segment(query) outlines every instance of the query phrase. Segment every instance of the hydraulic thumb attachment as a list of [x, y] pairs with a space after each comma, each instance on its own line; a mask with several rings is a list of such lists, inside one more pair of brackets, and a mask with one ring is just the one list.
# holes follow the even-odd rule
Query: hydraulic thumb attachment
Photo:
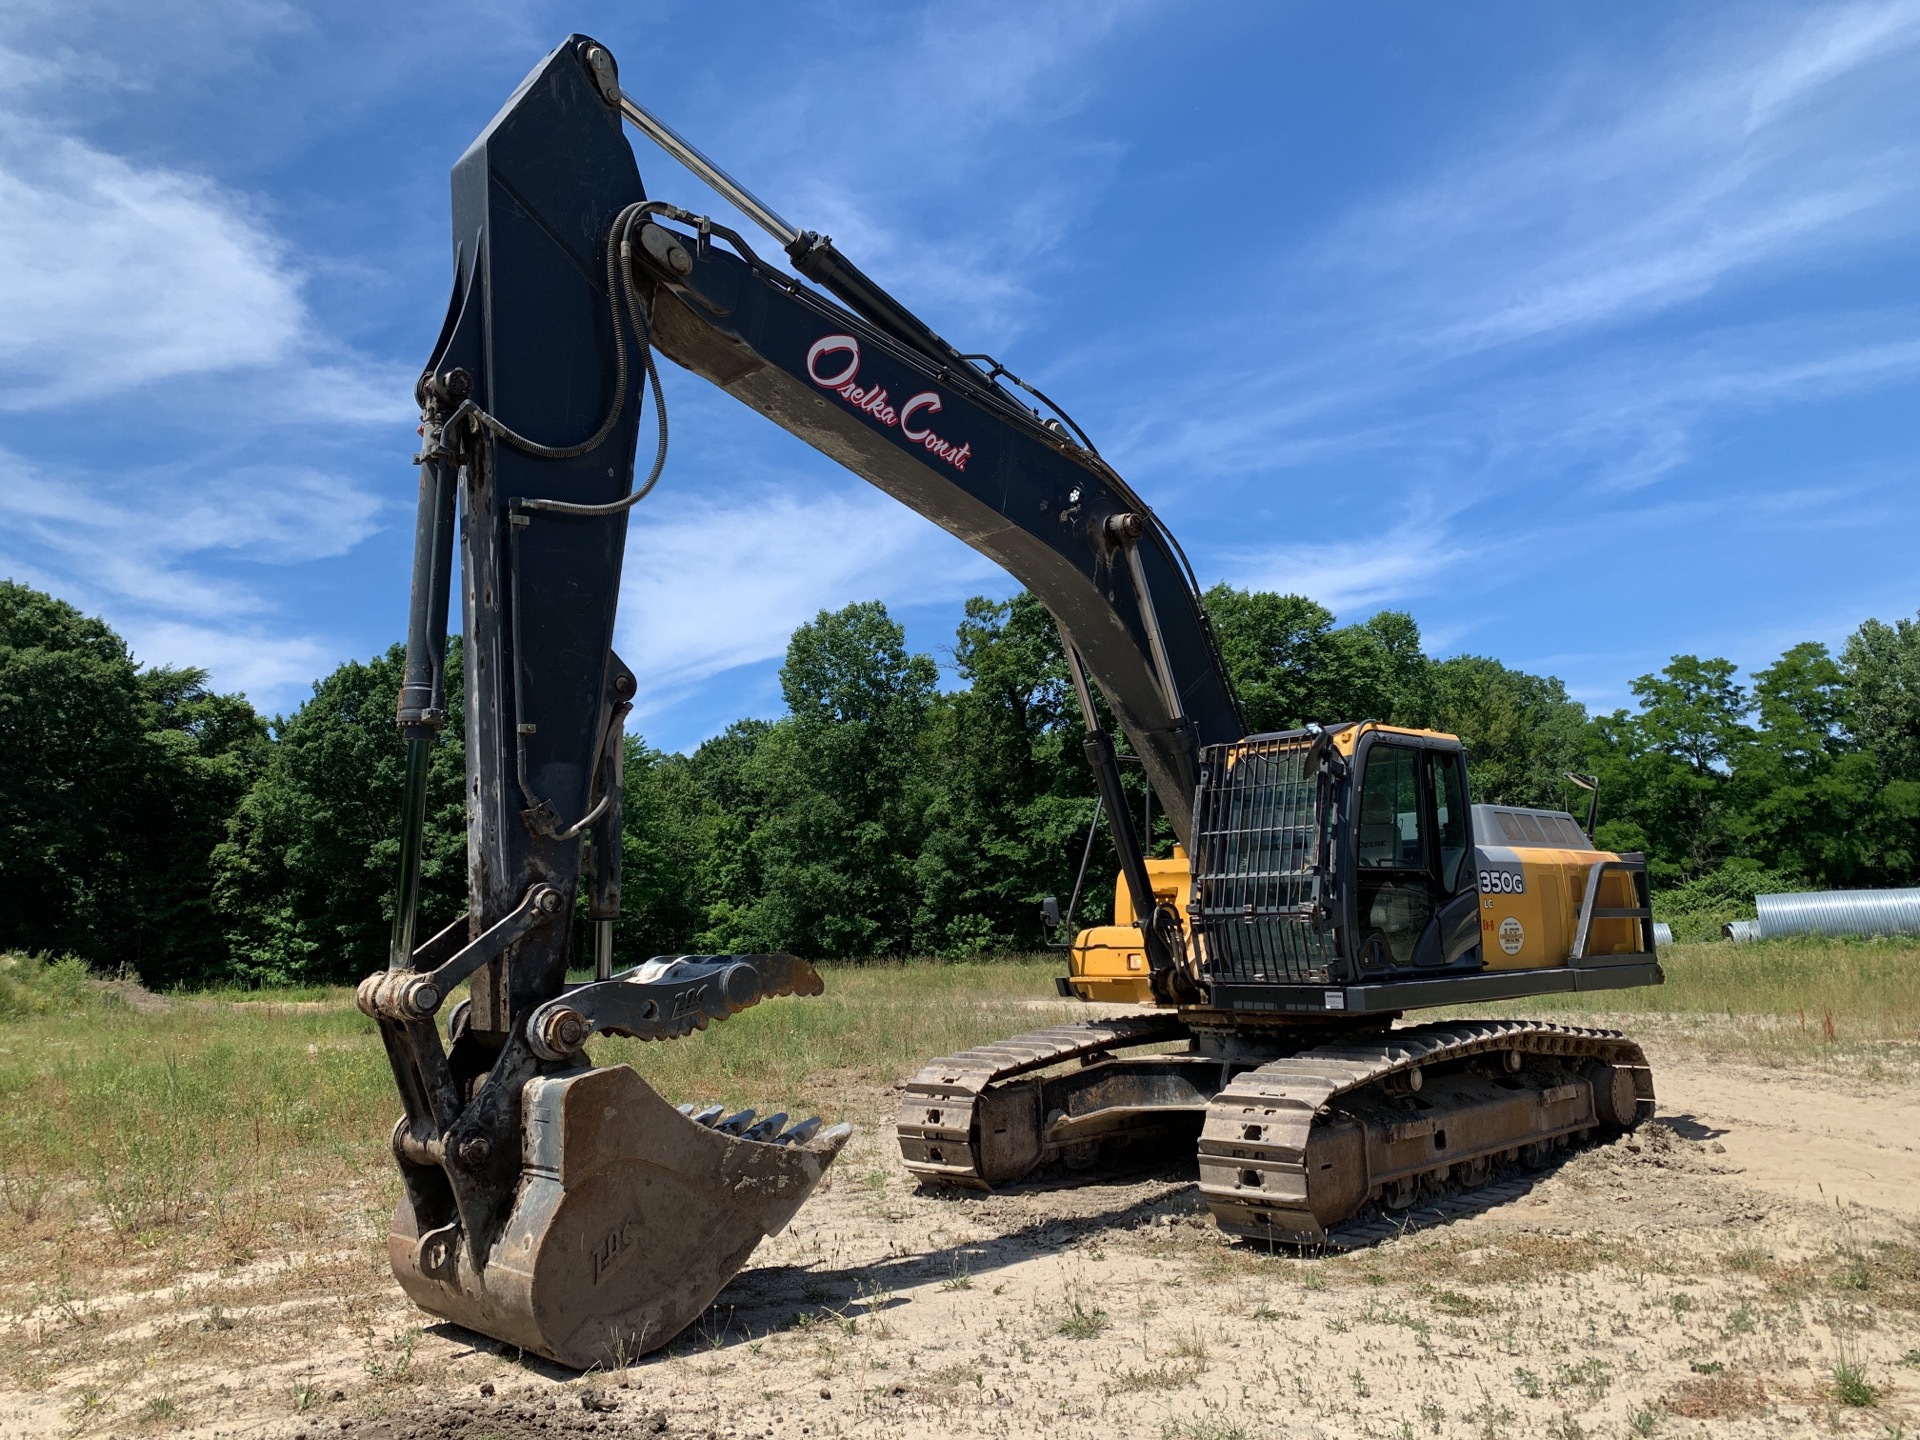
[[[445, 323], [415, 393], [422, 408], [419, 509], [405, 674], [396, 711], [408, 758], [389, 966], [362, 982], [356, 1000], [378, 1025], [404, 1106], [391, 1143], [405, 1184], [388, 1240], [395, 1277], [424, 1310], [574, 1367], [617, 1364], [666, 1344], [708, 1305], [763, 1238], [786, 1225], [847, 1140], [850, 1127], [669, 1104], [627, 1066], [593, 1067], [584, 1048], [594, 1035], [676, 1040], [772, 997], [819, 995], [820, 975], [792, 954], [666, 955], [614, 974], [612, 932], [620, 909], [622, 735], [638, 681], [611, 651], [628, 512], [660, 473], [666, 434], [647, 312], [637, 297], [629, 245], [645, 198], [621, 125], [617, 77], [605, 48], [574, 35], [535, 69], [453, 170], [455, 284]], [[433, 749], [451, 717], [444, 683], [456, 537], [464, 619], [462, 716], [468, 893], [465, 913], [428, 940], [417, 942]], [[647, 482], [633, 483], [642, 404], [650, 387], [660, 439]], [[577, 908], [593, 934], [592, 982], [572, 985]]]
[[[403, 1288], [422, 1309], [577, 1368], [616, 1364], [660, 1347], [701, 1314], [764, 1237], [783, 1229], [851, 1135], [851, 1127], [713, 1107], [672, 1106], [627, 1066], [591, 1067], [581, 1050], [593, 1034], [675, 1039], [776, 995], [818, 995], [824, 986], [811, 965], [788, 954], [659, 957], [607, 981], [575, 986], [535, 1010], [482, 1080], [471, 1104], [460, 1108], [437, 1027], [419, 1003], [445, 993], [410, 971], [383, 971], [360, 986], [359, 1007], [378, 1021], [409, 1107], [393, 1136], [395, 1156], [408, 1183], [388, 1238], [390, 1265]], [[448, 1021], [456, 1050], [470, 1037], [470, 1010], [463, 1002]], [[519, 1154], [501, 1153], [494, 1135], [519, 1132]]]

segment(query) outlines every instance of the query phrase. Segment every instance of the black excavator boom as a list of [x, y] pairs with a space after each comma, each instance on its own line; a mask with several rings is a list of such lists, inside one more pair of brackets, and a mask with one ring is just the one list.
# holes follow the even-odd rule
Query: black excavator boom
[[[442, 331], [416, 389], [422, 412], [419, 503], [407, 662], [396, 715], [409, 755], [390, 967], [361, 984], [358, 1003], [379, 1025], [406, 1109], [392, 1140], [405, 1185], [388, 1244], [399, 1281], [423, 1308], [573, 1366], [613, 1363], [665, 1344], [706, 1306], [762, 1238], [785, 1224], [849, 1136], [849, 1127], [674, 1108], [628, 1068], [590, 1066], [583, 1047], [594, 1034], [675, 1039], [775, 995], [820, 993], [820, 976], [793, 955], [665, 956], [613, 975], [610, 930], [619, 910], [621, 743], [636, 681], [611, 648], [649, 355], [643, 302], [621, 253], [620, 227], [644, 200], [606, 51], [577, 35], [542, 61], [453, 169], [455, 284]], [[452, 702], [465, 704], [469, 909], [423, 943], [416, 932], [427, 757]], [[445, 694], [445, 655], [456, 537], [464, 619], [466, 690], [457, 702]], [[596, 978], [573, 985], [576, 900], [584, 883]]]

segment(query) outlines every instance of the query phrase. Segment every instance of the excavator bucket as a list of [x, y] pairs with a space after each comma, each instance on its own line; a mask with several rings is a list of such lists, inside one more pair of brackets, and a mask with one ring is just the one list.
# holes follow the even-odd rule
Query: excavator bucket
[[[765, 1237], [784, 1229], [852, 1134], [845, 1123], [823, 1130], [820, 1120], [670, 1105], [630, 1067], [587, 1065], [584, 1046], [594, 1034], [664, 1041], [681, 1038], [777, 995], [819, 995], [824, 986], [813, 966], [789, 954], [662, 956], [607, 979], [571, 987], [533, 1011], [486, 1068], [464, 1081], [473, 1098], [455, 1114], [444, 1099], [476, 1051], [463, 1005], [448, 1019], [453, 1055], [444, 1053], [431, 1011], [465, 961], [458, 956], [439, 969], [379, 971], [360, 986], [359, 1004], [380, 1023], [403, 1095], [413, 1099], [393, 1138], [406, 1186], [389, 1232], [389, 1262], [401, 1286], [422, 1309], [514, 1346], [580, 1369], [619, 1365], [665, 1345], [708, 1306]], [[440, 1095], [443, 1108], [420, 1110], [418, 1096]], [[484, 936], [461, 954], [488, 946]]]
[[[362, 982], [357, 1001], [379, 1027], [405, 1111], [391, 1143], [406, 1188], [389, 1236], [393, 1272], [423, 1309], [572, 1367], [611, 1365], [663, 1346], [707, 1306], [763, 1238], [785, 1226], [847, 1140], [848, 1128], [676, 1109], [627, 1067], [591, 1068], [583, 1047], [597, 1034], [672, 1041], [775, 996], [821, 994], [820, 975], [793, 954], [667, 955], [614, 975], [613, 927], [620, 917], [624, 735], [640, 681], [611, 650], [630, 507], [652, 487], [634, 477], [643, 393], [649, 386], [664, 462], [666, 423], [652, 351], [648, 284], [639, 271], [646, 192], [622, 129], [622, 97], [612, 55], [577, 33], [540, 61], [452, 170], [455, 279], [444, 326], [416, 386], [422, 442], [407, 657], [395, 714], [407, 754], [389, 966]], [[470, 892], [458, 918], [417, 944], [431, 750], [450, 713], [463, 713]], [[448, 617], [456, 568], [465, 585], [465, 697], [447, 696]], [[574, 915], [592, 924], [594, 982], [572, 985]], [[439, 1014], [463, 984], [469, 994], [444, 1017]]]
[[751, 1127], [751, 1111], [728, 1122], [711, 1111], [696, 1116], [665, 1101], [631, 1067], [614, 1066], [534, 1079], [523, 1090], [524, 1143], [520, 1185], [505, 1224], [482, 1267], [450, 1239], [423, 1238], [410, 1200], [401, 1199], [388, 1241], [391, 1266], [402, 1287], [421, 1309], [580, 1370], [620, 1365], [666, 1344], [705, 1309], [765, 1236], [780, 1232], [809, 1195], [852, 1132], [845, 1124], [822, 1132], [813, 1120], [777, 1135], [784, 1115]]

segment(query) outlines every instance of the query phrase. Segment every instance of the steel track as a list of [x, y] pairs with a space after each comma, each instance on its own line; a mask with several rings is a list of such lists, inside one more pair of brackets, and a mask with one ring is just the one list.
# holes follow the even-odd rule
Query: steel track
[[[1391, 1218], [1336, 1217], [1323, 1224], [1309, 1203], [1309, 1135], [1344, 1100], [1427, 1068], [1512, 1052], [1529, 1059], [1606, 1063], [1631, 1074], [1638, 1123], [1652, 1116], [1655, 1092], [1641, 1047], [1618, 1032], [1570, 1027], [1535, 1021], [1466, 1021], [1408, 1027], [1373, 1042], [1324, 1045], [1241, 1073], [1213, 1099], [1199, 1145], [1200, 1189], [1216, 1221], [1227, 1233], [1300, 1245], [1341, 1247], [1386, 1238], [1399, 1228]], [[1538, 1117], [1531, 1130], [1495, 1152], [1471, 1156], [1434, 1154], [1431, 1164], [1400, 1176], [1401, 1193], [1445, 1209], [1452, 1198], [1440, 1192], [1461, 1168], [1481, 1166], [1486, 1177], [1521, 1158], [1522, 1147], [1580, 1138], [1599, 1127], [1590, 1110], [1580, 1111], [1577, 1086], [1541, 1090]]]
[[985, 1189], [1019, 1177], [993, 1174], [981, 1153], [979, 1115], [981, 1097], [990, 1087], [1028, 1073], [1075, 1060], [1087, 1060], [1115, 1050], [1189, 1038], [1191, 1032], [1175, 1013], [1158, 1013], [1060, 1025], [937, 1059], [923, 1068], [907, 1086], [895, 1128], [906, 1168], [917, 1177]]
[[[1344, 1250], [1368, 1245], [1518, 1199], [1533, 1184], [1519, 1169], [1561, 1145], [1578, 1143], [1604, 1130], [1587, 1091], [1550, 1080], [1598, 1061], [1630, 1076], [1635, 1125], [1654, 1113], [1653, 1083], [1640, 1047], [1618, 1032], [1527, 1021], [1465, 1021], [1414, 1026], [1373, 1037], [1331, 1041], [1238, 1073], [1207, 1105], [1197, 1153], [1202, 1193], [1221, 1230], [1278, 1245]], [[1060, 1064], [1099, 1064], [1121, 1051], [1191, 1037], [1191, 1029], [1171, 1012], [1057, 1026], [938, 1059], [922, 1069], [904, 1093], [896, 1130], [906, 1168], [920, 1178], [986, 1190], [1018, 1179], [1031, 1167], [1010, 1166], [992, 1153], [990, 1096], [1004, 1083]], [[1513, 1074], [1515, 1093], [1538, 1109], [1493, 1148], [1433, 1155], [1429, 1164], [1400, 1165], [1386, 1189], [1375, 1183], [1350, 1214], [1318, 1220], [1309, 1201], [1308, 1148], [1315, 1129], [1357, 1102], [1378, 1104], [1397, 1086], [1404, 1095], [1413, 1072], [1494, 1062], [1489, 1071]], [[1388, 1128], [1420, 1140], [1418, 1123]]]

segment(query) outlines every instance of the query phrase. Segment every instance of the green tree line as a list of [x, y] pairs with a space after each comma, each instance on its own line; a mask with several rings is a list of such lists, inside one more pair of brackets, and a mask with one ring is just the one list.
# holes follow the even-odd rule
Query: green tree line
[[[627, 736], [621, 959], [667, 952], [790, 949], [813, 956], [953, 955], [1037, 947], [1039, 899], [1071, 891], [1093, 812], [1093, 792], [1057, 632], [1040, 604], [1026, 596], [968, 601], [952, 647], [953, 689], [877, 601], [822, 613], [793, 632], [780, 673], [784, 715], [739, 721], [685, 755]], [[293, 714], [268, 720], [191, 669], [140, 666], [109, 626], [54, 598], [9, 581], [0, 586], [0, 730], [9, 760], [0, 792], [0, 948], [73, 954], [101, 967], [130, 966], [156, 986], [353, 980], [384, 961], [404, 757], [392, 721], [402, 650], [339, 666]], [[1559, 682], [1479, 656], [1428, 657], [1412, 616], [1392, 610], [1344, 627], [1311, 599], [1217, 586], [1205, 595], [1223, 655], [1256, 730], [1362, 717], [1453, 732], [1466, 742], [1476, 800], [1575, 807], [1566, 771], [1599, 776], [1602, 846], [1648, 852], [1659, 888], [1725, 898], [1771, 884], [1912, 884], [1920, 870], [1920, 621], [1865, 622], [1835, 655], [1818, 643], [1798, 644], [1742, 685], [1731, 661], [1683, 656], [1632, 683], [1635, 707], [1590, 717]], [[429, 927], [454, 918], [466, 897], [461, 738], [457, 713], [433, 760], [423, 905]], [[1098, 919], [1111, 892], [1112, 856], [1100, 826], [1078, 924]]]

